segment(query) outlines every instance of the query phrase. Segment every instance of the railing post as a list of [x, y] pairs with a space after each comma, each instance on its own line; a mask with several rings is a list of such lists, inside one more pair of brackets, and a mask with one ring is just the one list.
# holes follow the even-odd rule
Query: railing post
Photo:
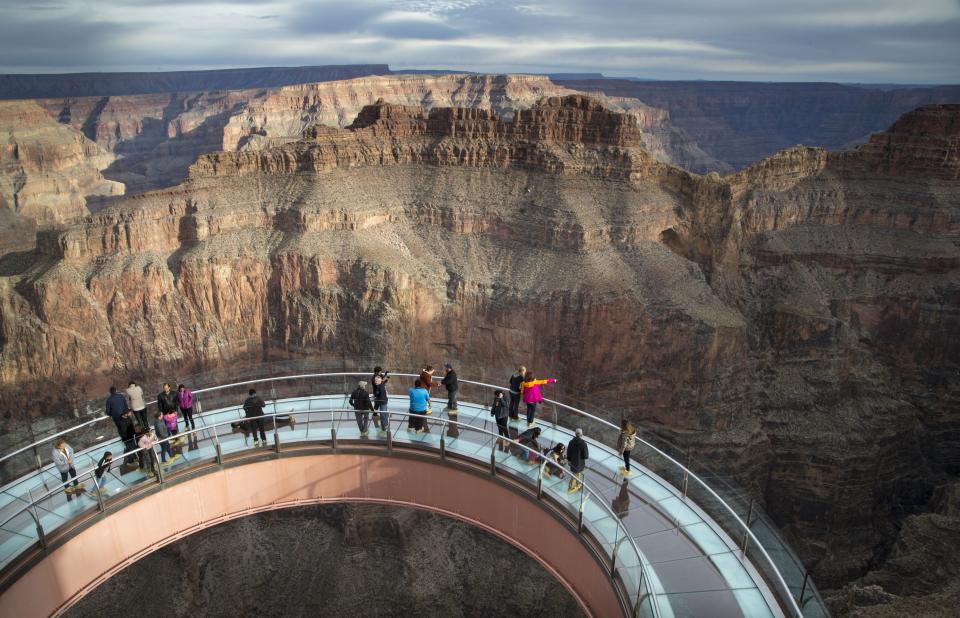
[[637, 602], [635, 608], [635, 618], [640, 618], [642, 604], [644, 600], [644, 584], [645, 570], [641, 562], [640, 569], [640, 574], [638, 588]]
[[103, 512], [105, 509], [105, 507], [100, 485], [95, 473], [92, 478], [94, 483], [99, 512]]
[[160, 459], [156, 452], [156, 445], [152, 445], [150, 449], [146, 454], [146, 455], [154, 458], [152, 464], [156, 467], [157, 473], [157, 477], [158, 483], [162, 486], [164, 482], [164, 478], [161, 464]]
[[440, 454], [441, 460], [445, 460], [446, 458], [445, 437], [443, 433], [444, 427], [441, 427], [440, 444]]
[[335, 452], [337, 449], [337, 432], [336, 427], [331, 427], [332, 444], [332, 448]]
[[222, 448], [219, 439], [218, 430], [215, 426], [213, 429], [214, 435], [215, 457], [217, 464], [222, 466]]
[[742, 551], [746, 554], [747, 549], [749, 540], [749, 536], [752, 514], [754, 506], [754, 501], [751, 499], [746, 520], [746, 525], [744, 534], [742, 542]]
[[37, 464], [37, 471], [40, 472], [43, 466], [39, 451], [35, 445], [33, 449], [34, 456]]
[[542, 499], [543, 487], [543, 481], [544, 471], [546, 464], [546, 459], [542, 459], [538, 475], [537, 492], [537, 496], [538, 500]]
[[578, 533], [582, 534], [583, 528], [584, 505], [585, 493], [585, 486], [580, 478], [580, 501], [578, 517]]
[[496, 477], [496, 450], [495, 445], [491, 447], [490, 465], [491, 467], [491, 475]]
[[807, 586], [810, 574], [809, 571], [805, 571], [805, 573], [801, 589], [800, 595], [798, 599], [798, 604], [802, 609], [803, 605], [803, 599], [805, 594], [805, 590]]
[[44, 531], [41, 523], [36, 511], [36, 506], [32, 494], [32, 489], [28, 488], [28, 492], [29, 506], [27, 511], [34, 520], [38, 536], [38, 541], [43, 549], [47, 549], [47, 544]]
[[392, 428], [388, 423], [387, 434], [387, 446], [388, 454], [392, 456], [393, 450], [393, 439]]
[[692, 456], [692, 447], [688, 447], [688, 455], [684, 472], [682, 491], [682, 493], [684, 500], [687, 496], [689, 477], [689, 470], [691, 462]]
[[278, 432], [278, 420], [276, 414], [273, 418], [274, 424], [274, 429], [273, 434], [275, 446], [275, 451], [279, 456], [280, 450], [280, 440]]

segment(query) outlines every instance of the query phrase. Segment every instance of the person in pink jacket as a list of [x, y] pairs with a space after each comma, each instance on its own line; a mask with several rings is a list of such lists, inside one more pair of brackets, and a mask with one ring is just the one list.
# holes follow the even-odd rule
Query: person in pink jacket
[[183, 417], [186, 430], [196, 429], [193, 417], [193, 413], [194, 397], [190, 389], [179, 383], [176, 397], [178, 406]]
[[533, 427], [537, 404], [543, 402], [540, 386], [557, 382], [557, 380], [552, 378], [539, 380], [536, 380], [532, 372], [527, 370], [521, 385], [521, 392], [522, 398], [527, 407], [527, 417], [528, 427]]

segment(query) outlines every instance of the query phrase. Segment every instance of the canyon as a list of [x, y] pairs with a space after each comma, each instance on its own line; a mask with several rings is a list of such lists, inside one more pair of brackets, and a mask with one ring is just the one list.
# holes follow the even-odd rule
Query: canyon
[[[838, 613], [864, 611], [856, 600], [882, 598], [887, 609], [939, 592], [933, 587], [899, 588], [894, 575], [915, 564], [915, 537], [951, 538], [952, 494], [960, 462], [960, 162], [960, 105], [923, 105], [849, 151], [796, 145], [731, 173], [699, 175], [674, 164], [682, 155], [663, 146], [669, 116], [636, 100], [586, 97], [538, 77], [458, 76], [377, 77], [274, 89], [248, 101], [244, 92], [159, 96], [139, 122], [122, 110], [125, 99], [33, 102], [61, 129], [80, 133], [76, 152], [91, 152], [83, 171], [100, 195], [52, 224], [36, 216], [36, 242], [0, 257], [0, 379], [7, 432], [44, 411], [72, 409], [117, 376], [138, 375], [143, 382], [196, 375], [211, 368], [251, 366], [279, 350], [307, 359], [348, 356], [381, 358], [393, 368], [455, 360], [463, 376], [502, 381], [519, 362], [560, 379], [555, 394], [560, 400], [586, 400], [613, 422], [626, 412], [652, 437], [676, 443], [747, 490], [779, 525], [821, 587], [841, 591], [831, 603]], [[957, 586], [954, 570], [941, 581]]]

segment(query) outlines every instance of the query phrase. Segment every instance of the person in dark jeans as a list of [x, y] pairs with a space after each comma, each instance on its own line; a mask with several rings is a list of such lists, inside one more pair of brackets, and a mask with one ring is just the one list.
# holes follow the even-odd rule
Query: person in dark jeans
[[106, 450], [99, 461], [95, 471], [95, 475], [96, 485], [102, 488], [109, 479], [109, 475], [107, 475], [111, 468], [113, 460], [112, 452]]
[[[263, 411], [266, 405], [262, 398], [257, 395], [256, 390], [251, 388], [248, 393], [248, 397], [244, 402], [243, 407], [251, 433], [253, 434], [255, 447], [260, 446], [260, 439], [266, 447], [267, 443], [264, 426]], [[259, 429], [259, 441], [257, 436], [257, 431]]]
[[567, 450], [567, 456], [571, 472], [572, 472], [568, 490], [568, 492], [575, 492], [581, 488], [586, 462], [589, 458], [589, 453], [587, 443], [582, 439], [583, 432], [581, 428], [577, 428], [575, 432], [575, 437], [568, 443]]
[[444, 365], [445, 370], [445, 374], [441, 382], [445, 387], [447, 391], [448, 397], [447, 411], [449, 415], [457, 416], [457, 400], [459, 385], [457, 375], [450, 362]]
[[[110, 394], [106, 401], [105, 407], [106, 415], [111, 417], [114, 422], [119, 434], [121, 426], [120, 420], [124, 412], [128, 407], [125, 397], [117, 391], [116, 387], [111, 386], [109, 390]], [[121, 433], [121, 438], [123, 437]]]
[[136, 449], [135, 433], [134, 430], [135, 424], [132, 410], [126, 409], [121, 417], [118, 428], [119, 433], [124, 445], [125, 460], [124, 461], [125, 465], [132, 465], [135, 460], [135, 455], [129, 453]]
[[177, 404], [184, 420], [185, 430], [190, 429], [196, 429], [195, 423], [193, 417], [193, 413], [194, 397], [191, 390], [183, 384], [179, 384], [176, 395]]
[[496, 422], [499, 436], [508, 439], [510, 438], [508, 426], [509, 413], [506, 402], [504, 400], [504, 394], [500, 389], [494, 392], [494, 401], [489, 412], [494, 418]]
[[359, 380], [357, 388], [350, 394], [349, 402], [355, 411], [356, 420], [362, 437], [368, 436], [369, 420], [370, 412], [373, 408], [370, 394], [366, 390], [367, 383]]
[[623, 456], [624, 466], [620, 467], [618, 471], [622, 476], [627, 477], [632, 476], [630, 456], [636, 442], [636, 431], [632, 424], [628, 419], [622, 419], [621, 428], [621, 432], [618, 438], [617, 447], [617, 451]]
[[387, 383], [389, 379], [389, 374], [382, 371], [381, 367], [376, 367], [372, 378], [374, 407], [379, 415], [380, 431], [387, 432], [389, 428], [388, 400]]
[[510, 402], [509, 407], [509, 418], [513, 420], [519, 420], [519, 405], [521, 398], [521, 385], [523, 382], [526, 371], [525, 367], [521, 365], [514, 374], [510, 376], [509, 383]]
[[[79, 493], [83, 491], [83, 485], [78, 483], [76, 470], [74, 466], [74, 450], [67, 444], [63, 438], [59, 438], [54, 444], [52, 452], [52, 458], [55, 465], [60, 474], [64, 489], [68, 500], [72, 500], [72, 493]], [[69, 488], [68, 477], [73, 479], [73, 487]]]
[[157, 406], [159, 411], [165, 415], [172, 411], [174, 414], [178, 414], [177, 393], [172, 390], [169, 383], [163, 383], [162, 390], [157, 396]]

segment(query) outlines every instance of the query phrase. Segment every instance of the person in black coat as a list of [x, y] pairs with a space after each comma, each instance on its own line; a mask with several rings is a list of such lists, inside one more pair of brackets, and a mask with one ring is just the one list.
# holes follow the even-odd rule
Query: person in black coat
[[387, 432], [389, 428], [388, 398], [387, 383], [389, 380], [389, 373], [384, 371], [379, 366], [374, 368], [374, 373], [371, 380], [372, 386], [372, 392], [375, 412], [374, 421], [377, 421], [377, 414], [379, 414], [380, 431]]
[[368, 431], [370, 412], [373, 408], [371, 397], [366, 389], [367, 383], [359, 380], [357, 389], [352, 392], [350, 396], [349, 402], [355, 411], [356, 420], [362, 437], [368, 436]]
[[[118, 422], [118, 431], [124, 444], [124, 452], [129, 453], [136, 449], [136, 441], [134, 429], [135, 424], [132, 410], [126, 409]], [[130, 466], [134, 461], [134, 455], [125, 455], [125, 464]]]
[[248, 420], [250, 430], [253, 435], [255, 448], [260, 446], [257, 433], [259, 430], [259, 439], [263, 441], [263, 445], [267, 447], [267, 441], [264, 428], [264, 421], [263, 417], [266, 404], [262, 398], [258, 396], [256, 390], [251, 388], [248, 392], [248, 396], [243, 405], [245, 416]]
[[459, 387], [457, 374], [450, 363], [445, 363], [445, 375], [441, 382], [445, 387], [447, 391], [448, 397], [447, 411], [449, 415], [456, 415], [458, 404], [457, 400]]
[[519, 420], [519, 405], [521, 398], [521, 385], [524, 380], [526, 369], [524, 366], [520, 366], [516, 373], [512, 374], [509, 380], [510, 403], [509, 406], [509, 418], [515, 420]]
[[509, 410], [504, 398], [504, 394], [500, 389], [494, 392], [494, 401], [489, 412], [494, 418], [497, 425], [499, 436], [508, 439], [510, 438], [508, 426]]
[[[120, 434], [121, 420], [124, 411], [128, 408], [126, 400], [122, 394], [118, 393], [116, 387], [111, 386], [109, 390], [110, 394], [105, 403], [105, 411], [107, 416], [111, 417], [117, 429]], [[122, 433], [119, 437], [123, 438]]]
[[162, 414], [166, 414], [170, 411], [180, 414], [178, 411], [177, 396], [176, 392], [172, 390], [169, 383], [164, 383], [161, 391], [157, 396], [157, 405]]
[[567, 492], [574, 492], [580, 489], [582, 486], [583, 473], [586, 466], [586, 462], [589, 458], [589, 453], [587, 444], [582, 437], [583, 433], [581, 428], [577, 428], [573, 439], [568, 443], [567, 450], [567, 457], [572, 474]]

